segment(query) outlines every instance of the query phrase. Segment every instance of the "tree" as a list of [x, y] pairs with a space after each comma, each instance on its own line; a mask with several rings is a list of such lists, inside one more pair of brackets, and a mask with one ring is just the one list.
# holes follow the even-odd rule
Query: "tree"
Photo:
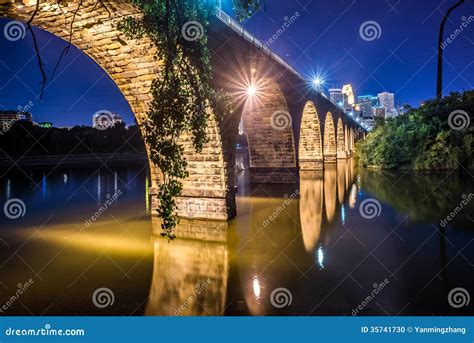
[[438, 42], [438, 57], [437, 80], [437, 98], [441, 99], [443, 96], [443, 52], [445, 47], [443, 42], [444, 40], [444, 36], [445, 26], [449, 17], [454, 10], [465, 2], [465, 0], [459, 0], [458, 2], [449, 8], [445, 15], [441, 23], [440, 28]]

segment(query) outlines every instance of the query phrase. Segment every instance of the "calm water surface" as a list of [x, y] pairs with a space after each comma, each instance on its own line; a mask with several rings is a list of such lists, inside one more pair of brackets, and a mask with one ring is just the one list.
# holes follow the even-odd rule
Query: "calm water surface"
[[[148, 185], [146, 167], [90, 169], [85, 168], [45, 170], [2, 171], [0, 182], [1, 206], [14, 197], [25, 202], [26, 214], [17, 220], [9, 219], [0, 211], [0, 305], [8, 305], [1, 315], [353, 315], [360, 304], [359, 315], [473, 315], [472, 305], [456, 309], [448, 304], [448, 294], [454, 287], [462, 287], [474, 295], [473, 202], [462, 206], [463, 198], [474, 192], [473, 178], [468, 174], [447, 173], [424, 175], [364, 171], [358, 173], [351, 162], [328, 168], [324, 173], [301, 174], [299, 185], [279, 186], [272, 185], [250, 186], [246, 172], [239, 173], [238, 218], [228, 223], [197, 221], [183, 221], [177, 231], [179, 238], [171, 243], [152, 233], [159, 232], [159, 223], [151, 218], [146, 193]], [[93, 302], [94, 291], [104, 287], [113, 291], [114, 301], [109, 307], [99, 308]], [[15, 300], [10, 299], [30, 278], [35, 282]], [[368, 202], [375, 205], [375, 216], [359, 210]], [[459, 206], [463, 209], [445, 225], [441, 221]], [[98, 219], [86, 224], [93, 216]]]

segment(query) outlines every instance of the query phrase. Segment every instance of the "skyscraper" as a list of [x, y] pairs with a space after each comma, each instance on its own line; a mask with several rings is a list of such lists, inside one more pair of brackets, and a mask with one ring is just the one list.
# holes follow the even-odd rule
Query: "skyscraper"
[[386, 118], [397, 116], [398, 112], [395, 107], [395, 100], [394, 95], [393, 93], [383, 92], [384, 93], [379, 93], [378, 96], [379, 102], [381, 107], [385, 108], [385, 114]]
[[343, 86], [342, 91], [344, 98], [344, 102], [343, 106], [345, 109], [349, 109], [353, 107], [355, 103], [355, 97], [351, 83]]
[[378, 118], [385, 119], [385, 108], [382, 106], [376, 106], [372, 107], [372, 113], [374, 118]]
[[334, 103], [342, 107], [344, 104], [344, 97], [342, 91], [342, 89], [338, 88], [332, 88], [334, 89], [329, 89], [330, 96], [330, 100]]
[[362, 114], [364, 118], [371, 118], [373, 117], [373, 113], [372, 108], [376, 106], [377, 106], [377, 102], [378, 98], [371, 95], [365, 95], [361, 96], [358, 96], [358, 107], [361, 112], [362, 110]]

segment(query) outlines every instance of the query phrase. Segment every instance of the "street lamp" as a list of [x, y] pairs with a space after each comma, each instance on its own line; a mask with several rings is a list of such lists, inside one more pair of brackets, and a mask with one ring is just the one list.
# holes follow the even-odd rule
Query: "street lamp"
[[250, 96], [255, 96], [257, 93], [257, 89], [254, 85], [250, 85], [249, 87], [248, 85], [247, 91], [247, 95]]
[[312, 82], [314, 87], [319, 90], [324, 84], [324, 80], [319, 76], [315, 76], [317, 77], [313, 78]]

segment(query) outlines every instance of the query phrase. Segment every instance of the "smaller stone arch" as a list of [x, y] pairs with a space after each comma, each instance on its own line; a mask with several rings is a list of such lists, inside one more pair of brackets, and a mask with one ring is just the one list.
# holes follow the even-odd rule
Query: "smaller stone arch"
[[326, 115], [324, 130], [324, 146], [323, 150], [324, 152], [324, 163], [336, 163], [337, 157], [337, 150], [336, 135], [334, 122], [333, 117], [331, 112], [328, 112]]
[[299, 164], [300, 170], [315, 171], [323, 170], [323, 153], [322, 144], [321, 127], [319, 118], [316, 107], [312, 101], [308, 101], [304, 107], [300, 132], [299, 151]]
[[345, 150], [345, 134], [344, 125], [341, 118], [338, 119], [337, 128], [337, 158], [340, 159], [346, 159], [347, 157]]

